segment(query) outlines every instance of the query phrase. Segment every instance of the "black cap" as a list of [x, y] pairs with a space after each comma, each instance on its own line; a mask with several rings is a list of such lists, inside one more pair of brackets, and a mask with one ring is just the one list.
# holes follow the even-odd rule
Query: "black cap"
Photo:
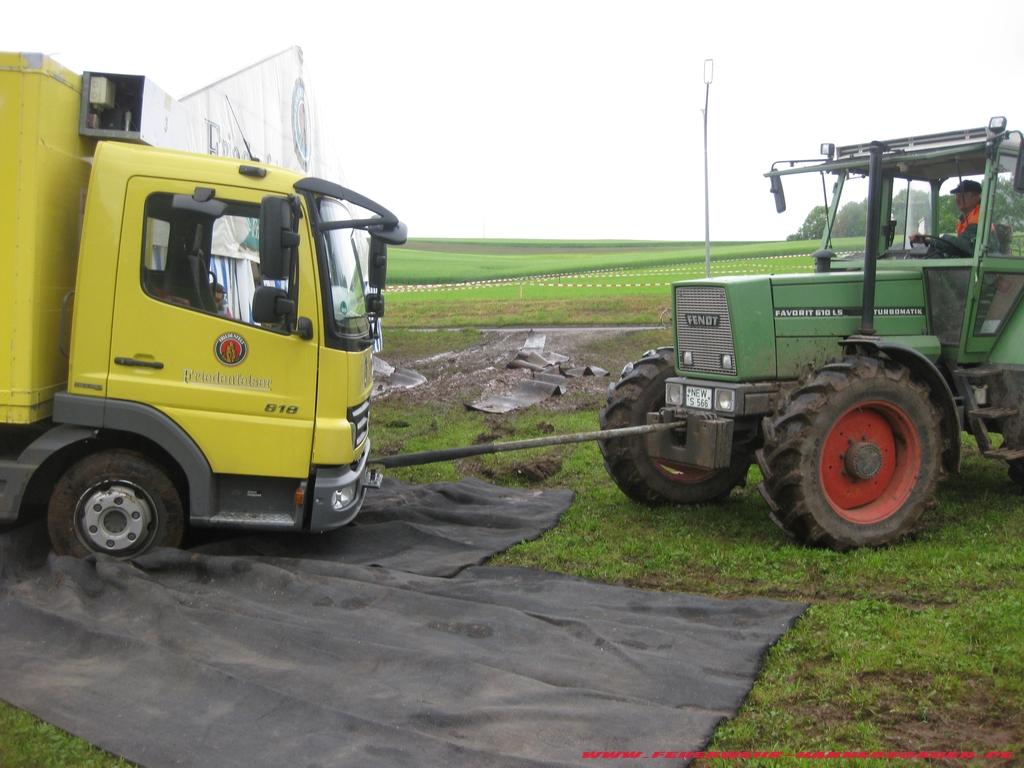
[[963, 192], [974, 192], [980, 194], [982, 189], [982, 185], [979, 182], [971, 180], [964, 180], [956, 187], [949, 192], [949, 194], [955, 194]]

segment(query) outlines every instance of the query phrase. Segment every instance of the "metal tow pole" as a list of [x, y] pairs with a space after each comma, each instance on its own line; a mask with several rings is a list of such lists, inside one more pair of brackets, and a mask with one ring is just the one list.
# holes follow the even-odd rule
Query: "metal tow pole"
[[368, 459], [369, 463], [389, 468], [412, 466], [486, 454], [543, 447], [555, 445], [614, 439], [669, 430], [685, 426], [685, 420], [675, 422], [629, 427], [522, 440], [402, 454]]
[[711, 278], [710, 252], [709, 209], [708, 156], [708, 140], [707, 117], [710, 85], [713, 78], [713, 58], [704, 60], [704, 80], [706, 87], [705, 107], [702, 111], [703, 119], [704, 145], [704, 186], [705, 208], [705, 278]]

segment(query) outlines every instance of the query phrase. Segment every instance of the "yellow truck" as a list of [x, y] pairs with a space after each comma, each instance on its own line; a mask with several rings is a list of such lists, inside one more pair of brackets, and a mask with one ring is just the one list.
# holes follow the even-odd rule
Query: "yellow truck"
[[[319, 532], [345, 525], [359, 512], [367, 488], [379, 483], [379, 475], [368, 469], [373, 322], [382, 313], [388, 244], [404, 243], [407, 229], [388, 209], [335, 183], [257, 162], [162, 149], [140, 143], [131, 108], [117, 113], [118, 125], [103, 127], [89, 111], [91, 100], [107, 98], [110, 81], [76, 74], [39, 54], [1, 53], [0, 66], [0, 334], [7, 346], [0, 358], [0, 526], [44, 508], [55, 552], [83, 556], [95, 551], [129, 559], [157, 546], [178, 546], [188, 525]], [[227, 305], [211, 268], [229, 255], [247, 295]], [[368, 235], [368, 289], [364, 288], [359, 256]]]

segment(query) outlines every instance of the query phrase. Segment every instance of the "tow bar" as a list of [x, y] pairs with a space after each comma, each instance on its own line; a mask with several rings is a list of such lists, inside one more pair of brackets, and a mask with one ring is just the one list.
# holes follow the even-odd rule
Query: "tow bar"
[[479, 455], [573, 443], [607, 440], [641, 435], [684, 427], [687, 421], [682, 420], [674, 422], [663, 423], [596, 431], [514, 441], [484, 444], [455, 448], [409, 453], [375, 458], [371, 456], [368, 462], [388, 468], [407, 467]]

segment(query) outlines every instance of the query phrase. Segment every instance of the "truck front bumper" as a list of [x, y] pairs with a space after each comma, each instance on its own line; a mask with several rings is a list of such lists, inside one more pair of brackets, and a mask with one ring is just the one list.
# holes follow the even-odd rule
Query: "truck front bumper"
[[314, 488], [309, 532], [323, 532], [339, 528], [351, 522], [358, 514], [362, 506], [367, 488], [379, 486], [379, 474], [366, 468], [370, 452], [370, 445], [368, 439], [361, 457], [356, 464], [336, 467], [317, 467], [313, 479]]
[[699, 380], [688, 378], [671, 378], [666, 381], [666, 406], [658, 411], [647, 414], [647, 424], [681, 422], [678, 429], [647, 434], [644, 438], [647, 453], [654, 458], [674, 464], [711, 469], [725, 468], [731, 465], [737, 428], [742, 430], [747, 440], [756, 429], [761, 417], [775, 410], [780, 388], [778, 383], [739, 383]]

